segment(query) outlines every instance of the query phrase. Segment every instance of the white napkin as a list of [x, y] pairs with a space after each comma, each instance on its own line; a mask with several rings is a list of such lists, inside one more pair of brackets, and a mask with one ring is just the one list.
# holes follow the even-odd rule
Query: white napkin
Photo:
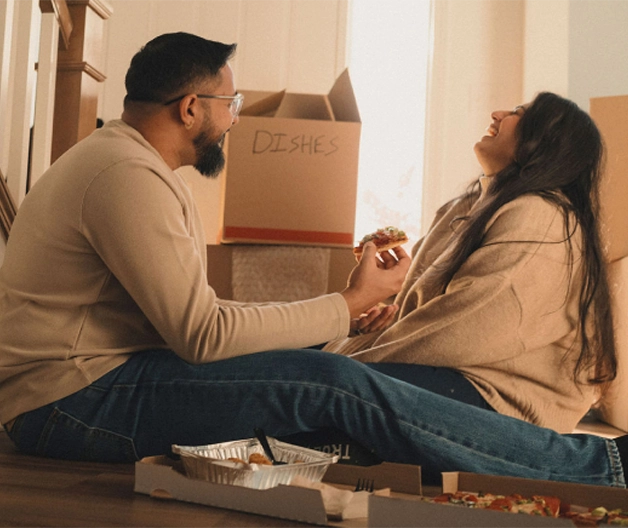
[[[295, 476], [291, 481], [290, 485], [320, 490], [325, 510], [329, 519], [338, 520], [343, 520], [359, 518], [366, 518], [368, 515], [368, 496], [372, 493], [365, 491], [360, 491], [356, 492], [337, 488], [333, 486], [319, 482], [314, 482], [300, 476]], [[390, 488], [374, 491], [373, 494], [388, 496], [390, 495]]]

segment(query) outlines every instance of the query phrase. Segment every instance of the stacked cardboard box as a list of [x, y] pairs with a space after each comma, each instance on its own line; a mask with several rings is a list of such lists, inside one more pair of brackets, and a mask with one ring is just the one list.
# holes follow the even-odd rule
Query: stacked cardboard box
[[[207, 245], [208, 269], [208, 282], [215, 290], [219, 298], [229, 300], [241, 300], [234, 297], [233, 277], [234, 273], [234, 253], [238, 248], [234, 245], [221, 244], [223, 245]], [[327, 286], [325, 290], [317, 293], [318, 295], [341, 291], [346, 287], [348, 277], [351, 270], [356, 264], [355, 257], [350, 249], [340, 248], [322, 248], [329, 252], [329, 265], [327, 270], [323, 270], [327, 276]], [[260, 299], [260, 301], [268, 301], [277, 299]]]
[[628, 431], [628, 346], [628, 207], [628, 147], [628, 96], [616, 96], [612, 97], [594, 98], [590, 100], [590, 113], [601, 131], [607, 150], [606, 168], [601, 193], [602, 216], [604, 241], [607, 251], [607, 268], [611, 285], [616, 336], [616, 345], [619, 361], [619, 370], [618, 377], [602, 403], [600, 410], [600, 417], [609, 424], [624, 431]]
[[341, 247], [351, 247], [354, 240], [358, 162], [361, 122], [348, 71], [344, 70], [327, 95], [302, 94], [282, 92], [275, 93], [244, 91], [245, 100], [238, 124], [229, 132], [226, 148], [227, 159], [222, 218], [221, 243], [244, 243], [289, 244]]

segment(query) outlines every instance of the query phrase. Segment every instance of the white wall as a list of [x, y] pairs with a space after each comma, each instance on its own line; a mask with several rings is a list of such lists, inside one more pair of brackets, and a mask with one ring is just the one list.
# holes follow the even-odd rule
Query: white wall
[[512, 108], [522, 101], [522, 73], [524, 4], [522, 0], [435, 0], [433, 13], [434, 25], [432, 71], [430, 82], [426, 132], [426, 145], [423, 206], [423, 229], [428, 228], [437, 207], [463, 192], [469, 182], [480, 174], [480, 168], [473, 152], [473, 146], [481, 137], [491, 121], [490, 114], [495, 109]]
[[295, 92], [326, 93], [346, 65], [346, 35], [348, 0], [109, 0], [114, 12], [105, 27], [105, 70], [107, 78], [104, 84], [101, 105], [101, 114], [104, 119], [118, 118], [122, 110], [122, 102], [125, 92], [123, 82], [130, 60], [143, 44], [159, 34], [177, 31], [186, 31], [214, 40], [239, 43], [233, 65], [238, 89], [272, 91], [286, 89]]
[[571, 0], [526, 0], [524, 18], [524, 63], [523, 100], [530, 101], [538, 91], [551, 91], [567, 98], [569, 91], [569, 39], [570, 29], [569, 13]]
[[628, 94], [628, 0], [578, 0], [571, 2], [569, 17], [569, 97], [588, 111], [590, 98]]
[[574, 100], [582, 109], [589, 110], [589, 98], [628, 94], [628, 20], [628, 0], [526, 0], [524, 95], [526, 99], [531, 99], [538, 90], [549, 90]]
[[590, 97], [628, 94], [628, 0], [434, 0], [434, 33], [431, 93], [428, 108], [423, 206], [423, 225], [425, 229], [438, 205], [461, 192], [478, 167], [471, 148], [487, 124], [490, 111], [499, 108], [507, 108], [532, 99], [538, 91], [549, 90], [571, 99], [588, 111]]

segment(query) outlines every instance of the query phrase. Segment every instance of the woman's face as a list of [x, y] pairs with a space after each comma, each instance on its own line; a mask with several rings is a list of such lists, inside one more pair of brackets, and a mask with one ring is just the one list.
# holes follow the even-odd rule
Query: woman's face
[[491, 124], [487, 127], [485, 135], [474, 145], [474, 151], [483, 171], [485, 176], [492, 176], [509, 165], [514, 161], [514, 157], [517, 145], [516, 127], [520, 119], [528, 105], [520, 105], [509, 111], [504, 110], [494, 111], [491, 115], [492, 120]]

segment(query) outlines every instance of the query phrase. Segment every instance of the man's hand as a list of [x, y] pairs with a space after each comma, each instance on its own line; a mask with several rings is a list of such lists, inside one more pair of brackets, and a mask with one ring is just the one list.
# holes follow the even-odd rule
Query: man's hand
[[401, 246], [397, 247], [390, 251], [378, 254], [374, 242], [365, 243], [363, 254], [358, 265], [354, 268], [349, 276], [347, 288], [341, 292], [347, 303], [351, 318], [358, 318], [372, 307], [394, 295], [400, 290], [411, 262], [410, 258]]

